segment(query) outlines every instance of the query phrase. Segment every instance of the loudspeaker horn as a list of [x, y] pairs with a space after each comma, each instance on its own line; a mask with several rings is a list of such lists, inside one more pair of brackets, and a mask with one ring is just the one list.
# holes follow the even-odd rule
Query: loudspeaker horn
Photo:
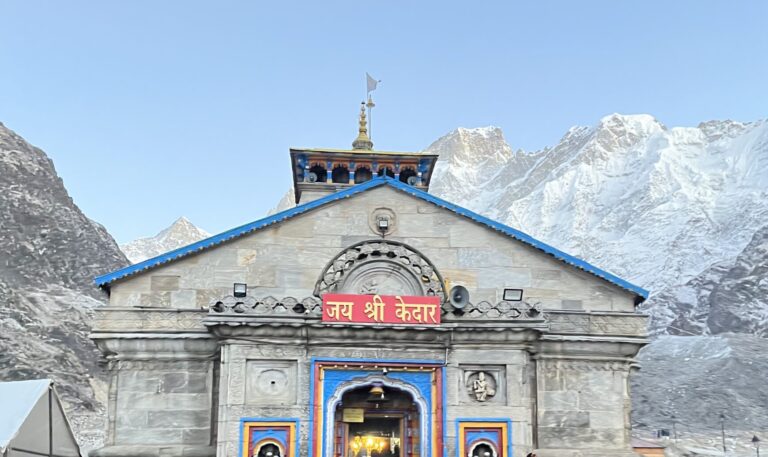
[[464, 287], [460, 285], [455, 285], [450, 291], [449, 296], [449, 300], [452, 306], [457, 309], [462, 309], [466, 307], [469, 302], [469, 294], [468, 290]]
[[308, 175], [308, 182], [313, 183], [317, 182], [318, 178], [317, 174], [313, 172], [310, 172]]

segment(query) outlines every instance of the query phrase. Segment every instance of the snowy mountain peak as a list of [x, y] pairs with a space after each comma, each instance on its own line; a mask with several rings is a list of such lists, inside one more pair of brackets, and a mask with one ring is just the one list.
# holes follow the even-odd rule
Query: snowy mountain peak
[[187, 245], [211, 236], [209, 233], [197, 227], [185, 217], [181, 216], [168, 227], [160, 232], [156, 236], [138, 239], [120, 246], [121, 249], [132, 263], [137, 263], [164, 253]]
[[704, 135], [712, 141], [724, 138], [733, 138], [742, 134], [749, 129], [758, 126], [765, 121], [760, 121], [752, 123], [745, 123], [729, 120], [720, 121], [714, 120], [702, 122], [697, 127]]
[[446, 152], [441, 155], [440, 161], [458, 165], [465, 163], [503, 163], [511, 156], [512, 152], [505, 139], [502, 131], [499, 127], [490, 126], [478, 128], [459, 128], [441, 137], [426, 149], [427, 153], [439, 148]]
[[664, 125], [653, 116], [646, 114], [632, 114], [628, 115], [624, 114], [614, 113], [600, 119], [598, 126], [611, 129], [628, 129], [642, 131], [654, 131], [667, 129]]
[[501, 128], [496, 126], [485, 126], [487, 127], [466, 128], [460, 127], [453, 132], [457, 133], [462, 136], [468, 137], [477, 136], [482, 136], [488, 138], [494, 138], [494, 137], [503, 139], [503, 133]]
[[438, 194], [443, 193], [464, 193], [468, 199], [471, 193], [487, 185], [492, 179], [492, 175], [498, 171], [515, 156], [505, 139], [502, 130], [497, 127], [484, 127], [480, 128], [459, 128], [443, 136], [430, 145], [424, 152], [439, 154], [432, 180], [431, 191]]
[[628, 150], [646, 141], [654, 135], [664, 132], [666, 128], [663, 124], [650, 115], [639, 114], [635, 115], [624, 115], [615, 113], [601, 119], [599, 123], [590, 131], [591, 141], [594, 147], [605, 152], [615, 152], [621, 150]]
[[164, 237], [185, 236], [190, 233], [194, 234], [198, 232], [205, 233], [208, 237], [207, 232], [201, 230], [192, 223], [186, 217], [182, 216], [177, 219], [172, 225], [160, 232], [157, 236], [160, 237]]

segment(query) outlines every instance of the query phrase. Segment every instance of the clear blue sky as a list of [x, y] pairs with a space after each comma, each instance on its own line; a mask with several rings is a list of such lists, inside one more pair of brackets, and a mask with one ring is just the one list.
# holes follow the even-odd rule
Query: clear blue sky
[[416, 2], [96, 1], [0, 0], [0, 120], [49, 154], [74, 199], [88, 216], [106, 226], [119, 242], [154, 234], [182, 214], [213, 233], [262, 217], [290, 187], [289, 146], [348, 147], [355, 136], [357, 107], [364, 94], [364, 71], [383, 81], [375, 94], [373, 136], [378, 149], [420, 150], [453, 128], [499, 125], [513, 148], [535, 149], [554, 144], [571, 125], [591, 125], [608, 113], [651, 113], [669, 126], [692, 126], [709, 119], [754, 120], [768, 115], [768, 1], [638, 1]]

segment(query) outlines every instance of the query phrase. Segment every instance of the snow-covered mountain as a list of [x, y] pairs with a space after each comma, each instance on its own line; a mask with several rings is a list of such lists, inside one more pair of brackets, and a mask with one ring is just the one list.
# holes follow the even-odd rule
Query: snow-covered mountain
[[[459, 129], [437, 140], [425, 151], [440, 154], [430, 190], [437, 195], [513, 226], [557, 247], [587, 260], [658, 294], [692, 280], [718, 262], [734, 262], [760, 228], [768, 224], [768, 122], [740, 123], [729, 121], [711, 121], [692, 128], [668, 128], [649, 115], [614, 115], [603, 118], [594, 127], [572, 127], [554, 147], [532, 152], [512, 151], [499, 128]], [[646, 308], [654, 312], [661, 311], [652, 298]], [[668, 324], [669, 320], [654, 319], [654, 323], [661, 326]], [[666, 306], [677, 306], [676, 300], [666, 299]], [[727, 326], [718, 331], [739, 331]]]
[[170, 226], [152, 237], [141, 238], [130, 242], [120, 246], [121, 250], [132, 263], [137, 263], [164, 253], [192, 243], [211, 236], [208, 232], [197, 227], [193, 224], [185, 217], [180, 217]]
[[88, 337], [93, 308], [101, 305], [106, 297], [93, 285], [92, 277], [125, 266], [129, 263], [105, 228], [85, 217], [69, 196], [50, 159], [39, 149], [32, 146], [0, 123], [0, 381], [53, 377], [57, 384], [82, 446], [96, 445], [103, 437], [106, 393], [105, 376], [98, 365], [99, 351]]
[[437, 140], [425, 151], [440, 154], [430, 192], [503, 222], [651, 290], [652, 295], [641, 308], [651, 315], [651, 330], [657, 337], [640, 353], [641, 371], [632, 378], [634, 432], [645, 433], [677, 423], [683, 445], [717, 449], [718, 414], [725, 413], [728, 422], [726, 433], [730, 449], [749, 443], [751, 433], [768, 434], [768, 423], [764, 411], [768, 401], [764, 386], [768, 373], [765, 354], [768, 332], [768, 122], [709, 121], [692, 128], [669, 128], [649, 115], [613, 115], [590, 127], [572, 127], [555, 146], [532, 152], [511, 149], [499, 128], [459, 129]]

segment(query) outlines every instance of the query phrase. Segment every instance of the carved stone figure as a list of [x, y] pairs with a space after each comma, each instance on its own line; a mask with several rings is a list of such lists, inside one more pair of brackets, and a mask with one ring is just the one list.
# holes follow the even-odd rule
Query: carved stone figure
[[[495, 381], [491, 375], [484, 372], [479, 372], [476, 377], [470, 377], [470, 391], [477, 402], [485, 402], [496, 394]], [[486, 379], [487, 376], [490, 379]]]
[[380, 293], [378, 292], [379, 286], [378, 282], [375, 278], [364, 282], [360, 288], [359, 293], [365, 295], [374, 295]]

